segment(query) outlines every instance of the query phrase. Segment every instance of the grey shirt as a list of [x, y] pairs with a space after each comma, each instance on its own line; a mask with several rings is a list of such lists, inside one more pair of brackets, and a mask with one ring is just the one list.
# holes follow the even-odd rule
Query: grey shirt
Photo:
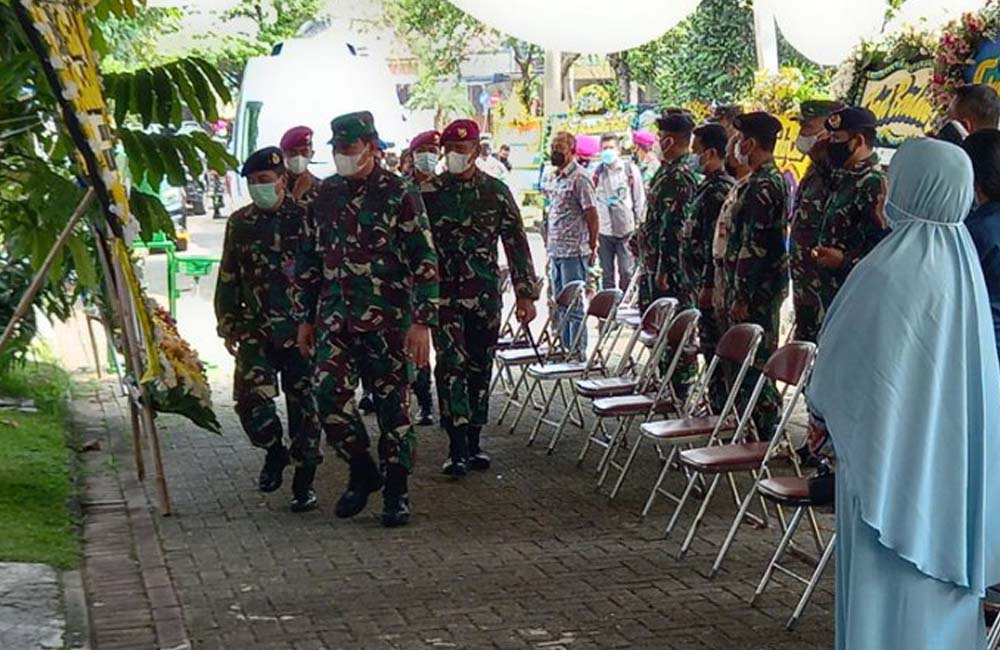
[[631, 235], [634, 231], [637, 223], [646, 213], [646, 197], [641, 173], [636, 165], [620, 159], [611, 164], [599, 164], [594, 176], [594, 182], [596, 186], [597, 206], [600, 222], [600, 234], [619, 238]]
[[584, 213], [588, 209], [596, 206], [595, 192], [591, 180], [583, 169], [574, 161], [561, 171], [552, 174], [545, 188], [549, 203], [547, 218], [547, 252], [551, 258], [562, 258], [586, 256], [590, 255], [589, 233]]

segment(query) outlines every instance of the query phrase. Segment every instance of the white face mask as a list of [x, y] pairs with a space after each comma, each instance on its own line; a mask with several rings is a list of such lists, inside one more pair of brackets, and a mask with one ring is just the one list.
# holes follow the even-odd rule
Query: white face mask
[[799, 135], [796, 140], [795, 145], [799, 152], [806, 155], [811, 151], [818, 139], [818, 135], [807, 136], [805, 135]]
[[739, 165], [747, 168], [750, 164], [749, 158], [749, 154], [743, 152], [742, 145], [743, 140], [737, 142], [734, 149], [734, 157]]
[[365, 152], [360, 153], [351, 155], [346, 154], [334, 153], [334, 160], [337, 172], [340, 176], [349, 177], [356, 175], [362, 166], [361, 162]]
[[306, 171], [310, 162], [308, 157], [298, 155], [289, 157], [286, 161], [286, 166], [292, 174], [299, 175]]
[[460, 174], [466, 171], [469, 167], [472, 160], [472, 154], [464, 154], [457, 152], [448, 152], [446, 156], [447, 169], [450, 174]]
[[414, 167], [422, 173], [429, 175], [434, 174], [439, 160], [438, 154], [430, 152], [418, 152], [414, 154]]

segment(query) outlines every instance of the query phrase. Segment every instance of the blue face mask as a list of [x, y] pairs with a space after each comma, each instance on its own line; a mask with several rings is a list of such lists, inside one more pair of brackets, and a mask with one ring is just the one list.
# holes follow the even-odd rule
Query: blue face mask
[[601, 151], [600, 159], [601, 157], [601, 162], [608, 165], [612, 164], [618, 160], [618, 153], [613, 149], [605, 149]]

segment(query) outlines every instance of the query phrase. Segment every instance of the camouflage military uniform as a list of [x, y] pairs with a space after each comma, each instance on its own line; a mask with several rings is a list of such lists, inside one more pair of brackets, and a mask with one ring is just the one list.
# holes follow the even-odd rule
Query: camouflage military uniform
[[408, 387], [411, 371], [404, 340], [411, 323], [433, 326], [437, 320], [437, 262], [420, 193], [407, 181], [377, 166], [366, 178], [356, 181], [336, 175], [325, 180], [309, 212], [316, 232], [300, 254], [297, 274], [295, 319], [301, 323], [314, 323], [317, 327], [314, 383], [322, 426], [328, 439], [343, 457], [366, 453], [371, 443], [355, 403], [355, 392], [362, 375], [372, 387], [380, 431], [379, 454], [383, 463], [412, 467], [416, 443], [408, 412]]
[[521, 217], [517, 204], [505, 183], [477, 170], [468, 181], [446, 173], [435, 181], [435, 191], [425, 192], [424, 197], [438, 255], [441, 293], [439, 325], [434, 331], [434, 343], [437, 354], [435, 373], [443, 426], [484, 426], [488, 420], [488, 395], [495, 348], [500, 326], [502, 304], [496, 243], [503, 241], [516, 297], [538, 299], [539, 287]]
[[[307, 210], [318, 195], [322, 181], [308, 171], [306, 171], [298, 177], [294, 177], [289, 173], [286, 180], [288, 190], [291, 192], [297, 203]], [[311, 177], [312, 181], [308, 187], [302, 188], [297, 188], [296, 186], [298, 179], [304, 176]]]
[[813, 161], [797, 188], [791, 227], [790, 267], [795, 317], [795, 337], [799, 340], [816, 342], [825, 312], [820, 299], [820, 271], [811, 255], [812, 249], [817, 245], [824, 206], [829, 196], [834, 171], [828, 163]]
[[[712, 248], [717, 219], [735, 180], [723, 171], [705, 176], [688, 206], [681, 243], [680, 257], [691, 297], [695, 299], [702, 289], [711, 288], [714, 284], [714, 268]], [[714, 355], [715, 347], [721, 334], [719, 324], [712, 309], [703, 310], [699, 323], [699, 336], [702, 353], [707, 361]], [[720, 373], [709, 389], [713, 404], [717, 410], [723, 405], [725, 398], [725, 387]]]
[[302, 207], [286, 197], [276, 212], [264, 212], [252, 204], [231, 214], [228, 221], [215, 296], [215, 307], [220, 337], [238, 341], [234, 382], [236, 411], [252, 444], [263, 449], [282, 444], [282, 426], [273, 400], [279, 393], [278, 374], [286, 399], [292, 458], [299, 463], [321, 461], [320, 434], [311, 385], [311, 367], [296, 348], [296, 325], [293, 319], [293, 285], [296, 253], [304, 238], [306, 214]]
[[[679, 258], [680, 229], [683, 222], [685, 207], [695, 192], [697, 185], [694, 173], [683, 158], [663, 163], [652, 180], [646, 218], [638, 231], [638, 248], [640, 263], [644, 276], [640, 289], [640, 306], [643, 310], [654, 300], [662, 295], [676, 297], [684, 306], [690, 302]], [[668, 276], [668, 289], [665, 293], [659, 289], [657, 277], [661, 272]]]
[[[725, 255], [727, 305], [730, 310], [739, 303], [747, 307], [749, 314], [746, 322], [756, 323], [764, 328], [764, 339], [754, 364], [742, 388], [743, 400], [747, 399], [767, 359], [777, 348], [778, 343], [780, 306], [787, 293], [788, 282], [785, 231], [789, 196], [786, 182], [773, 161], [769, 161], [752, 173], [735, 207]], [[765, 382], [754, 420], [760, 435], [770, 437], [781, 407], [779, 396], [772, 382]]]
[[877, 153], [854, 168], [838, 170], [834, 174], [832, 188], [824, 207], [818, 234], [818, 242], [820, 246], [835, 248], [844, 252], [844, 262], [838, 269], [819, 267], [817, 273], [819, 281], [818, 292], [822, 308], [828, 308], [853, 267], [880, 242], [885, 233], [882, 215], [882, 204], [886, 189], [886, 176], [880, 168]]

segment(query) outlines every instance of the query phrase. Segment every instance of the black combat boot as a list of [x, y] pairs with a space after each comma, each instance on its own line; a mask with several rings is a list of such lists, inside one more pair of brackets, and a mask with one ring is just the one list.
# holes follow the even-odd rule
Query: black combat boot
[[283, 470], [289, 463], [289, 455], [287, 450], [281, 443], [277, 443], [267, 448], [265, 462], [259, 474], [258, 487], [261, 492], [269, 493], [278, 490], [281, 486], [283, 482]]
[[313, 483], [317, 467], [315, 463], [307, 463], [296, 467], [294, 473], [292, 486], [293, 498], [290, 505], [291, 511], [297, 513], [305, 512], [313, 510], [317, 507], [318, 501], [316, 494], [313, 488]]
[[468, 434], [468, 459], [467, 464], [469, 470], [483, 471], [488, 470], [491, 465], [491, 459], [489, 455], [482, 450], [480, 446], [481, 426], [475, 425], [469, 425], [467, 432]]
[[358, 408], [361, 413], [365, 415], [369, 415], [375, 412], [375, 406], [372, 394], [366, 392], [362, 397], [358, 404]]
[[431, 374], [429, 366], [418, 369], [417, 378], [413, 385], [414, 391], [419, 407], [419, 414], [417, 422], [417, 426], [431, 426], [434, 424], [433, 413], [433, 403], [431, 387]]
[[442, 473], [446, 475], [459, 477], [466, 475], [468, 470], [467, 463], [467, 457], [468, 451], [466, 433], [466, 426], [459, 426], [451, 425], [446, 428], [449, 438], [449, 456], [444, 463], [442, 467]]
[[369, 494], [382, 488], [383, 480], [381, 473], [368, 452], [351, 456], [350, 463], [350, 476], [347, 488], [338, 500], [336, 506], [335, 513], [338, 518], [349, 518], [358, 514], [366, 507]]
[[385, 488], [383, 492], [383, 511], [381, 521], [384, 527], [398, 527], [408, 524], [410, 517], [410, 512], [407, 481], [408, 469], [399, 464], [391, 464], [387, 466]]

